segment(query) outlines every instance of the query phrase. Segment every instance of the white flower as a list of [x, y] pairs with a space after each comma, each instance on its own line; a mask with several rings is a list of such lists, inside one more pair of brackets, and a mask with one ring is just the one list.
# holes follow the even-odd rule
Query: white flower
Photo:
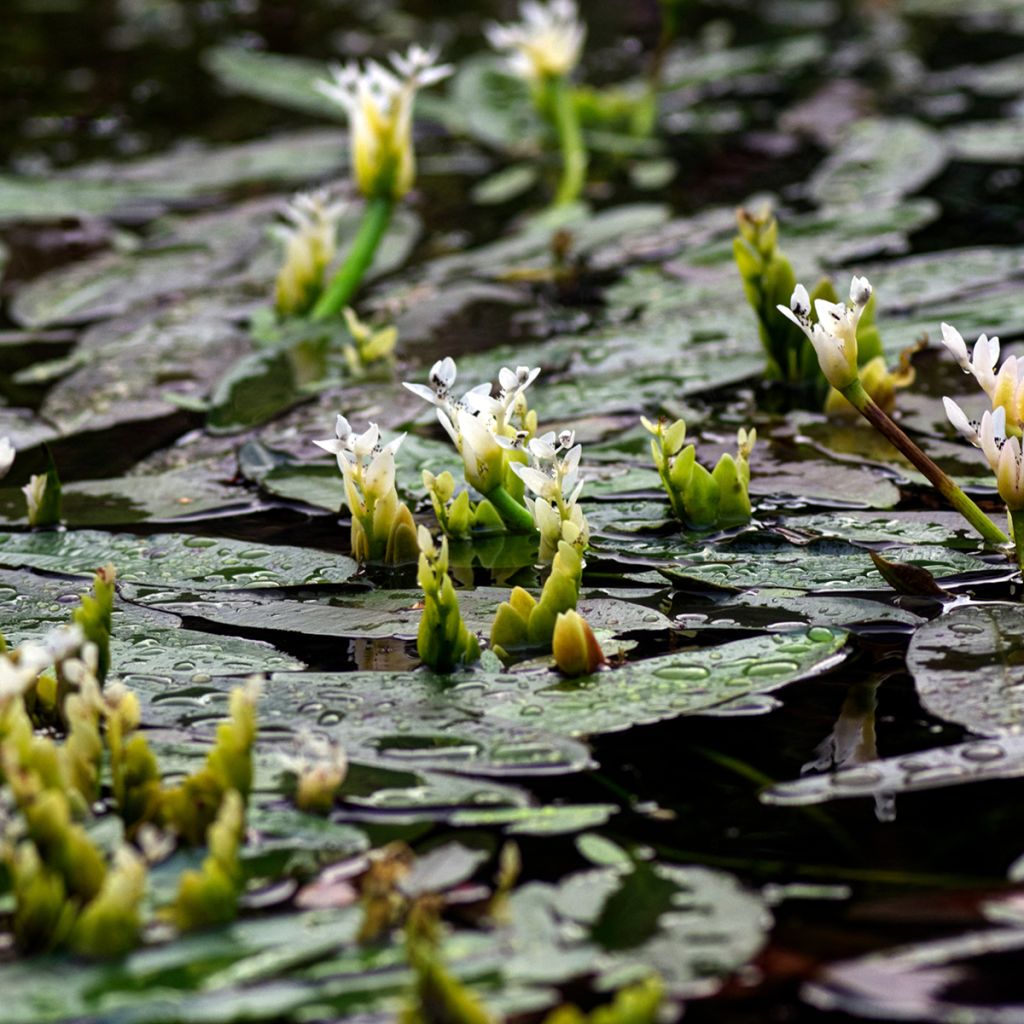
[[1020, 440], [1015, 437], [1006, 438], [1005, 429], [1005, 410], [1001, 407], [992, 412], [983, 413], [979, 431], [980, 446], [996, 477], [998, 492], [1011, 512], [1024, 509], [1024, 468], [1022, 464], [1022, 452]]
[[505, 453], [485, 419], [464, 409], [458, 409], [454, 429], [457, 439], [456, 443], [463, 458], [465, 478], [469, 484], [485, 495], [504, 483]]
[[471, 397], [490, 395], [490, 385], [485, 383], [474, 387], [460, 400], [452, 397], [452, 391], [457, 375], [457, 367], [452, 357], [445, 357], [432, 365], [429, 376], [429, 386], [414, 382], [403, 382], [403, 386], [409, 391], [433, 405], [446, 416], [450, 424], [455, 420], [458, 409], [466, 406]]
[[317, 446], [335, 455], [345, 482], [347, 505], [354, 516], [364, 517], [371, 513], [377, 501], [387, 498], [394, 489], [395, 475], [395, 454], [404, 440], [404, 433], [385, 445], [381, 446], [379, 426], [372, 422], [362, 434], [355, 434], [345, 416], [338, 414], [336, 421], [335, 438], [313, 441]]
[[15, 455], [15, 450], [9, 438], [4, 437], [0, 439], [0, 479], [7, 475], [13, 463]]
[[275, 297], [278, 310], [285, 315], [304, 312], [322, 289], [324, 272], [335, 257], [337, 226], [346, 205], [342, 200], [331, 204], [326, 190], [309, 193], [299, 193], [280, 211], [287, 223], [276, 228], [275, 233], [285, 247], [285, 261], [277, 276]]
[[485, 27], [485, 34], [489, 43], [497, 50], [509, 52], [509, 65], [517, 75], [535, 81], [550, 76], [566, 75], [574, 69], [579, 60], [587, 30], [580, 20], [576, 3], [572, 0], [551, 0], [547, 3], [525, 0], [520, 7], [521, 22], [505, 25], [491, 24]]
[[970, 421], [960, 406], [954, 401], [947, 397], [943, 397], [943, 402], [946, 414], [950, 422], [962, 436], [976, 446], [980, 446], [977, 421]]
[[810, 299], [805, 287], [798, 284], [794, 290], [789, 307], [778, 305], [778, 310], [801, 328], [813, 345], [822, 370], [832, 387], [842, 390], [858, 378], [857, 343], [857, 327], [864, 309], [871, 297], [872, 291], [867, 278], [854, 276], [851, 283], [849, 306], [820, 299], [815, 301], [816, 323], [810, 321]]
[[393, 54], [389, 58], [393, 71], [374, 61], [367, 61], [362, 68], [356, 63], [332, 68], [332, 80], [315, 82], [315, 87], [323, 94], [343, 107], [348, 113], [355, 177], [361, 191], [366, 197], [402, 198], [412, 186], [415, 175], [415, 161], [412, 142], [412, 108], [416, 91], [444, 79], [454, 71], [452, 65], [437, 65], [437, 51], [413, 45], [405, 55]]
[[531, 440], [528, 447], [532, 465], [513, 463], [511, 469], [537, 498], [528, 504], [541, 536], [541, 558], [546, 561], [553, 557], [559, 540], [565, 539], [582, 547], [586, 545], [589, 535], [589, 529], [581, 508], [577, 505], [584, 483], [578, 472], [583, 447], [575, 442], [574, 431], [565, 430], [556, 437], [553, 431]]

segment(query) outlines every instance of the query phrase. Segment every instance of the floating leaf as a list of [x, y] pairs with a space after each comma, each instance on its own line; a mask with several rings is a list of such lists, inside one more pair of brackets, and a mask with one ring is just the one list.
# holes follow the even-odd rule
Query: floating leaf
[[250, 544], [241, 541], [174, 534], [158, 534], [146, 537], [85, 531], [0, 534], [0, 566], [11, 568], [31, 567], [69, 575], [92, 576], [97, 564], [113, 563], [117, 568], [119, 581], [174, 586], [196, 586], [201, 589], [228, 590], [346, 582], [356, 571], [356, 562], [346, 557], [299, 547]]

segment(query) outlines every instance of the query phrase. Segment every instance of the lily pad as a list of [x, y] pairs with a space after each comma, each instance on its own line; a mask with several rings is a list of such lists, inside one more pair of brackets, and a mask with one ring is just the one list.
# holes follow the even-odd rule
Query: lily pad
[[210, 591], [343, 583], [356, 573], [356, 563], [349, 558], [311, 549], [280, 545], [260, 545], [233, 540], [173, 534], [160, 534], [144, 537], [84, 530], [63, 532], [0, 533], [0, 565], [9, 568], [34, 568], [74, 576], [91, 576], [97, 567], [112, 561], [122, 581], [168, 586], [192, 586]]
[[836, 151], [830, 155], [808, 182], [808, 192], [821, 205], [867, 207], [885, 206], [917, 192], [943, 169], [948, 159], [947, 149], [940, 135], [917, 121], [904, 118], [875, 118], [858, 122], [851, 126]]
[[[752, 587], [777, 587], [809, 591], [874, 590], [887, 588], [865, 549], [836, 542], [823, 541], [802, 546], [749, 542], [711, 549], [688, 557], [677, 568], [664, 570], [666, 576], [678, 582], [709, 584], [727, 589], [740, 590]], [[924, 567], [939, 578], [965, 574], [988, 574], [993, 578], [1006, 578], [1011, 569], [998, 569], [971, 555], [934, 546], [923, 545], [886, 549], [886, 558]]]
[[924, 706], [939, 718], [962, 725], [977, 735], [999, 737], [1024, 732], [1024, 667], [1021, 663], [1021, 652], [1024, 647], [1024, 618], [1017, 604], [977, 604], [953, 609], [950, 613], [923, 626], [914, 635], [907, 654], [907, 665]]

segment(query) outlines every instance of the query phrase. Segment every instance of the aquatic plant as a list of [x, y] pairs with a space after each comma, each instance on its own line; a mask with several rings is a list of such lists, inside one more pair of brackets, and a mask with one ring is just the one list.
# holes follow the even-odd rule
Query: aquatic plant
[[339, 414], [336, 420], [336, 438], [313, 441], [317, 446], [335, 455], [344, 480], [346, 500], [351, 516], [351, 549], [354, 557], [361, 562], [382, 562], [390, 564], [412, 561], [417, 555], [415, 524], [407, 506], [399, 499], [395, 484], [395, 455], [405, 436], [401, 435], [385, 445], [381, 445], [378, 425], [372, 422], [362, 434], [356, 434], [345, 417]]
[[574, 431], [566, 430], [556, 436], [553, 431], [530, 439], [526, 447], [531, 460], [529, 466], [514, 461], [509, 467], [536, 497], [525, 501], [540, 534], [539, 559], [548, 564], [554, 557], [560, 541], [565, 541], [583, 551], [589, 542], [589, 526], [578, 501], [585, 481], [578, 472], [583, 447], [576, 443]]
[[428, 530], [422, 524], [418, 529], [419, 563], [417, 579], [424, 593], [424, 606], [417, 634], [417, 650], [423, 663], [438, 673], [449, 673], [459, 666], [475, 662], [479, 657], [479, 644], [476, 637], [466, 627], [462, 619], [455, 590], [448, 572], [449, 557], [447, 537], [442, 537], [440, 547], [435, 544]]
[[356, 62], [332, 69], [332, 79], [315, 83], [319, 91], [344, 109], [349, 119], [351, 153], [356, 184], [367, 202], [362, 221], [343, 264], [318, 299], [311, 312], [313, 319], [323, 319], [338, 314], [352, 299], [386, 231], [396, 202], [405, 196], [413, 186], [415, 175], [415, 157], [412, 136], [412, 112], [416, 92], [446, 78], [454, 69], [449, 65], [437, 65], [438, 51], [414, 45], [403, 55], [396, 52], [390, 56], [391, 69], [370, 59], [361, 68]]
[[340, 744], [309, 730], [301, 730], [297, 738], [294, 752], [279, 754], [279, 762], [285, 774], [296, 805], [301, 811], [325, 816], [333, 806], [336, 794], [344, 783], [348, 770], [348, 761], [345, 750]]
[[[854, 276], [851, 283], [849, 304], [816, 301], [817, 323], [810, 319], [810, 302], [806, 289], [801, 285], [796, 286], [788, 306], [778, 305], [779, 312], [799, 326], [814, 346], [822, 373], [852, 406], [902, 454], [909, 460], [986, 541], [1000, 545], [1008, 543], [1008, 538], [935, 462], [924, 453], [868, 394], [860, 379], [857, 358], [857, 323], [872, 294], [872, 289], [866, 278]], [[997, 448], [994, 427], [993, 423], [993, 448]], [[984, 356], [984, 346], [978, 354]]]
[[[465, 480], [484, 497], [509, 530], [535, 530], [534, 516], [523, 500], [523, 484], [511, 464], [526, 461], [523, 445], [536, 432], [537, 414], [527, 406], [525, 391], [539, 374], [540, 370], [521, 366], [513, 370], [503, 367], [499, 373], [498, 397], [492, 397], [489, 383], [478, 384], [458, 399], [451, 394], [457, 376], [457, 368], [453, 359], [446, 357], [432, 365], [428, 385], [405, 381], [406, 388], [435, 407], [437, 419], [462, 457]], [[438, 487], [432, 476], [427, 484], [436, 507], [446, 505], [447, 482]], [[471, 513], [459, 511], [456, 523], [463, 528], [465, 522], [480, 522], [479, 509]], [[449, 511], [438, 520], [451, 520]]]
[[971, 421], [958, 403], [948, 397], [942, 398], [947, 417], [960, 434], [981, 450], [996, 477], [997, 491], [1006, 505], [1019, 566], [1024, 572], [1024, 474], [1021, 439], [1024, 422], [1024, 362], [1014, 356], [1007, 357], [996, 372], [1000, 351], [998, 337], [989, 338], [982, 333], [969, 356], [962, 334], [945, 322], [941, 327], [944, 344], [965, 372], [971, 374], [991, 402], [991, 409], [984, 411], [980, 421]]
[[576, 201], [585, 185], [588, 158], [569, 76], [579, 62], [586, 34], [575, 0], [551, 0], [547, 3], [525, 0], [520, 6], [521, 22], [503, 25], [493, 23], [485, 27], [486, 38], [495, 49], [509, 54], [508, 64], [511, 70], [530, 84], [537, 110], [552, 122], [558, 135], [562, 158], [562, 175], [555, 198], [556, 205], [563, 205]]
[[[822, 310], [828, 318], [840, 305], [831, 281], [823, 276], [812, 293], [801, 299], [802, 317], [795, 314], [782, 322], [775, 311], [790, 302], [799, 286], [791, 263], [779, 246], [779, 226], [769, 204], [754, 212], [740, 207], [736, 213], [739, 234], [733, 240], [734, 255], [748, 301], [757, 318], [760, 337], [766, 356], [766, 378], [811, 391], [815, 401], [823, 401], [826, 414], [837, 417], [856, 415], [856, 411], [833, 384], [825, 395], [820, 372], [814, 326], [820, 322], [821, 336], [835, 326], [822, 321]], [[914, 371], [907, 360], [894, 372], [889, 371], [883, 353], [881, 337], [874, 319], [875, 299], [869, 288], [863, 304], [851, 306], [853, 339], [852, 356], [865, 390], [887, 413], [893, 410], [897, 390], [913, 383]]]
[[244, 884], [244, 877], [239, 858], [245, 823], [245, 804], [242, 794], [232, 789], [224, 793], [215, 818], [209, 825], [205, 838], [209, 852], [199, 869], [185, 871], [181, 876], [175, 901], [168, 913], [181, 932], [213, 927], [233, 920], [237, 912], [238, 899]]
[[669, 425], [660, 419], [655, 423], [642, 416], [642, 425], [653, 436], [650, 445], [652, 457], [669, 499], [674, 515], [682, 522], [696, 529], [737, 525], [748, 521], [752, 513], [749, 495], [749, 458], [756, 441], [756, 430], [740, 429], [737, 434], [737, 452], [735, 457], [726, 452], [721, 456], [711, 472], [696, 461], [696, 449], [693, 443], [684, 447], [686, 424], [681, 418]]
[[327, 269], [335, 258], [338, 222], [347, 205], [343, 200], [331, 201], [326, 189], [313, 192], [296, 194], [289, 203], [282, 206], [281, 213], [287, 223], [275, 227], [274, 233], [283, 246], [285, 258], [276, 278], [275, 289], [275, 306], [280, 317], [303, 316], [310, 312], [322, 293]]

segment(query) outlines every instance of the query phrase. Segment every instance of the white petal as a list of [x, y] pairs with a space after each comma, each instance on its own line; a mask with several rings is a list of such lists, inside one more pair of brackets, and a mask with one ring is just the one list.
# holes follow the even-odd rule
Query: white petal
[[322, 449], [334, 455], [339, 454], [347, 448], [344, 442], [335, 438], [320, 440], [314, 440], [313, 443]]
[[379, 439], [379, 429], [377, 424], [371, 422], [367, 430], [352, 440], [351, 449], [358, 458], [366, 458], [374, 451]]
[[547, 439], [548, 435], [531, 439], [528, 446], [530, 454], [540, 461], [554, 461], [557, 457], [556, 451], [551, 442]]
[[352, 431], [348, 419], [339, 413], [336, 419], [336, 436], [338, 439], [345, 440], [351, 435]]
[[943, 397], [943, 402], [947, 417], [950, 422], [961, 435], [973, 444], [978, 445], [979, 441], [977, 430], [971, 424], [966, 415], [958, 404], [948, 397]]
[[439, 386], [445, 390], [449, 390], [455, 382], [457, 375], [457, 369], [454, 360], [450, 357], [446, 357], [436, 362], [432, 367], [430, 373], [430, 381], [432, 385]]
[[863, 306], [867, 304], [871, 297], [872, 291], [872, 287], [866, 277], [861, 277], [853, 276], [850, 288], [850, 300], [856, 306]]
[[789, 309], [794, 313], [801, 317], [805, 317], [809, 316], [811, 308], [810, 298], [806, 289], [802, 284], [797, 284], [795, 287], [791, 297]]
[[413, 382], [403, 382], [403, 386], [412, 393], [421, 398], [429, 402], [433, 405], [437, 405], [437, 396], [435, 391], [425, 385]]
[[968, 370], [970, 362], [967, 351], [966, 345], [962, 336], [956, 329], [943, 321], [941, 325], [942, 339], [943, 343], [964, 370]]

